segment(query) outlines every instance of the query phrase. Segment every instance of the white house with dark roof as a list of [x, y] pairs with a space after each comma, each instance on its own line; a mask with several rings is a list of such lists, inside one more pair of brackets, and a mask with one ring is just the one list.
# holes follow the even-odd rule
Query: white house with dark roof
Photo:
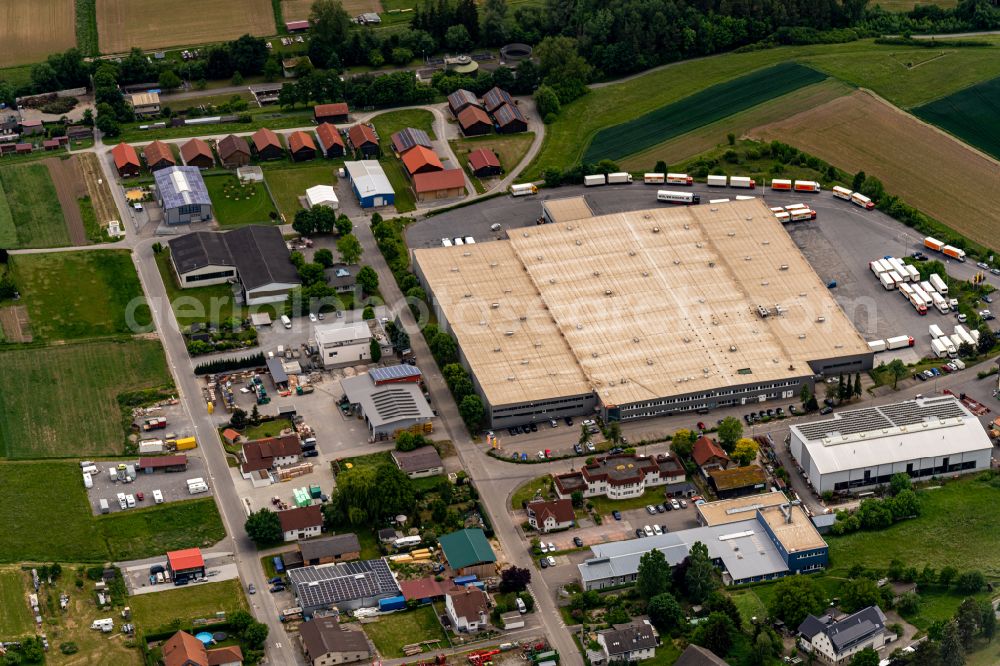
[[464, 587], [454, 588], [447, 591], [445, 597], [446, 612], [455, 630], [459, 632], [474, 633], [486, 628], [489, 622], [490, 605], [487, 595], [477, 587], [469, 585]]
[[654, 658], [659, 638], [651, 625], [648, 621], [636, 621], [628, 624], [616, 625], [611, 629], [599, 631], [597, 635], [597, 640], [601, 647], [607, 662], [633, 662]]
[[799, 647], [814, 655], [821, 663], [837, 666], [849, 663], [855, 654], [869, 647], [877, 651], [887, 643], [886, 617], [878, 606], [870, 606], [840, 620], [835, 620], [829, 615], [818, 617], [809, 614], [797, 630]]

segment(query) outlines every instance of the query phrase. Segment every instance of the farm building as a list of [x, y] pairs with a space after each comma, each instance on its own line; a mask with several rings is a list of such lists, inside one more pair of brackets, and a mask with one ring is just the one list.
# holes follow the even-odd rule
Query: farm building
[[344, 561], [359, 560], [361, 547], [357, 536], [351, 532], [327, 537], [302, 541], [298, 545], [304, 566], [312, 566]]
[[408, 601], [414, 600], [423, 603], [429, 603], [433, 601], [442, 599], [446, 591], [446, 585], [443, 581], [438, 581], [433, 577], [428, 576], [423, 578], [418, 579], [400, 580], [399, 585], [402, 596]]
[[314, 108], [314, 119], [317, 124], [330, 123], [328, 124], [344, 123], [348, 123], [349, 113], [349, 108], [347, 103], [318, 104]]
[[444, 470], [442, 459], [434, 446], [426, 445], [409, 452], [392, 451], [391, 455], [398, 468], [406, 474], [411, 479], [421, 478], [443, 474]]
[[362, 208], [380, 207], [394, 204], [394, 191], [380, 164], [375, 160], [365, 160], [363, 161], [348, 161], [344, 163], [345, 169], [354, 191]]
[[171, 261], [182, 288], [205, 286], [236, 281], [241, 283], [244, 301], [249, 305], [281, 302], [287, 299], [289, 291], [300, 284], [296, 268], [289, 259], [289, 252], [278, 228], [250, 225], [227, 233], [207, 232], [196, 232], [168, 240]]
[[163, 212], [163, 220], [167, 225], [184, 224], [199, 221], [206, 221], [212, 218], [212, 203], [199, 169], [192, 166], [172, 166], [154, 172], [157, 197]]
[[243, 655], [240, 647], [235, 645], [208, 649], [202, 641], [182, 629], [165, 641], [160, 648], [164, 666], [240, 666], [243, 662]]
[[215, 163], [214, 157], [210, 146], [204, 140], [197, 138], [193, 138], [181, 145], [180, 150], [181, 156], [185, 165], [196, 167], [200, 169], [208, 169], [214, 167]]
[[409, 150], [417, 146], [421, 146], [427, 149], [432, 149], [432, 144], [429, 136], [425, 130], [414, 128], [405, 128], [391, 135], [391, 140], [393, 149], [396, 154], [401, 156]]
[[320, 205], [327, 206], [336, 210], [339, 206], [339, 201], [333, 187], [329, 185], [317, 185], [309, 188], [305, 191], [307, 203], [309, 208]]
[[52, 151], [57, 149], [61, 145], [57, 139], [47, 139], [43, 141], [42, 146], [45, 151]]
[[341, 386], [347, 400], [353, 409], [364, 418], [371, 440], [393, 439], [398, 432], [405, 430], [428, 431], [431, 425], [434, 415], [425, 398], [421, 389], [416, 384], [395, 384], [376, 386], [368, 373], [342, 379]]
[[414, 146], [402, 155], [402, 162], [408, 174], [412, 176], [417, 174], [426, 173], [437, 171], [442, 171], [444, 168], [438, 156], [431, 150], [422, 146]]
[[888, 483], [894, 473], [906, 473], [915, 479], [976, 472], [990, 467], [992, 444], [981, 423], [955, 396], [919, 398], [892, 404], [840, 412], [823, 420], [792, 426], [789, 450], [816, 492], [863, 492]]
[[482, 529], [478, 528], [470, 528], [461, 530], [440, 536], [438, 541], [450, 568], [458, 575], [476, 575], [482, 579], [496, 575], [496, 557]]
[[460, 112], [469, 107], [474, 106], [478, 107], [478, 101], [474, 93], [464, 89], [460, 89], [447, 96], [449, 108], [454, 116], [458, 116]]
[[152, 116], [159, 115], [161, 110], [159, 94], [156, 92], [145, 92], [128, 95], [128, 101], [136, 116]]
[[178, 455], [140, 457], [137, 466], [138, 469], [145, 473], [153, 473], [161, 470], [167, 472], [177, 472], [186, 471], [188, 463], [188, 457], [184, 454], [176, 454]]
[[424, 201], [459, 197], [465, 194], [465, 173], [460, 169], [448, 169], [415, 174], [413, 178], [414, 188], [418, 201]]
[[488, 149], [481, 148], [471, 152], [468, 157], [468, 162], [470, 169], [474, 175], [481, 178], [495, 176], [501, 174], [501, 166], [499, 160], [494, 152]]
[[251, 139], [253, 150], [259, 160], [272, 160], [281, 159], [286, 155], [279, 138], [273, 131], [267, 128], [261, 128], [252, 135]]
[[311, 135], [303, 131], [291, 132], [287, 137], [288, 147], [294, 161], [306, 161], [315, 159], [316, 155], [316, 146]]
[[29, 143], [16, 143], [15, 150], [16, 154], [29, 154], [33, 152], [34, 148], [33, 144]]
[[147, 166], [151, 171], [155, 171], [166, 168], [176, 166], [176, 161], [169, 145], [157, 139], [143, 148], [143, 156]]
[[285, 542], [303, 540], [320, 534], [323, 522], [322, 510], [318, 503], [303, 507], [298, 507], [277, 512]]
[[458, 114], [457, 119], [462, 132], [466, 136], [476, 136], [488, 134], [492, 131], [492, 123], [487, 113], [477, 106], [468, 106]]
[[228, 168], [234, 168], [246, 166], [250, 162], [251, 152], [248, 144], [245, 138], [235, 135], [229, 135], [218, 142], [217, 147], [217, 151], [220, 159], [223, 165]]
[[116, 145], [111, 151], [117, 172], [122, 178], [139, 176], [141, 168], [141, 164], [138, 156], [134, 148], [129, 144], [123, 142]]
[[767, 487], [767, 477], [764, 471], [760, 466], [753, 464], [748, 466], [734, 467], [727, 469], [714, 469], [708, 472], [709, 482], [720, 499], [726, 499], [759, 493]]
[[41, 134], [45, 132], [43, 120], [38, 119], [31, 119], [27, 120], [22, 120], [20, 124], [21, 130], [21, 134], [24, 136], [32, 136], [36, 134]]
[[370, 125], [364, 124], [358, 124], [351, 127], [348, 132], [348, 136], [357, 158], [378, 158], [380, 151], [379, 144], [379, 140], [374, 130]]
[[[468, 368], [494, 428], [597, 412], [605, 420], [627, 420], [771, 400], [789, 400], [819, 372], [850, 373], [872, 367], [873, 354], [789, 236], [760, 199], [717, 206], [669, 207], [610, 214], [533, 227], [507, 240], [452, 248], [413, 249], [414, 270], [428, 294], [441, 329], [457, 338], [460, 361]], [[604, 308], [583, 312], [572, 304], [591, 298], [596, 290], [620, 316], [609, 316]], [[631, 298], [642, 293], [669, 294], [654, 307], [633, 308]], [[764, 304], [781, 303], [783, 317], [763, 316]], [[701, 315], [685, 315], [693, 307], [714, 314], [707, 322]], [[787, 335], [787, 321], [800, 322], [797, 335]]]
[[309, 28], [311, 23], [307, 20], [293, 20], [285, 22], [286, 30], [292, 34], [306, 32]]
[[497, 109], [493, 114], [496, 124], [498, 133], [515, 133], [524, 132], [528, 130], [527, 120], [521, 111], [516, 105], [510, 104], [505, 104]]
[[505, 90], [499, 87], [495, 87], [485, 93], [482, 99], [484, 108], [488, 113], [492, 114], [498, 109], [505, 104], [514, 105], [514, 101], [510, 94]]
[[[778, 505], [748, 505], [733, 513], [723, 514], [724, 518], [709, 525], [643, 538], [591, 546], [592, 557], [578, 565], [584, 590], [597, 590], [635, 582], [641, 556], [655, 548], [663, 552], [670, 567], [677, 566], [687, 557], [693, 544], [699, 542], [707, 546], [710, 558], [723, 572], [723, 582], [728, 585], [754, 582], [823, 569], [828, 561], [828, 546], [816, 530], [804, 509], [797, 504], [790, 504], [783, 497], [783, 503]], [[712, 506], [728, 502], [724, 500], [701, 505], [716, 514]]]
[[299, 633], [304, 653], [310, 666], [326, 666], [364, 661], [368, 661], [372, 656], [372, 651], [365, 633], [359, 629], [345, 629], [336, 618], [329, 617], [318, 617], [300, 625]]
[[320, 147], [325, 157], [330, 158], [336, 158], [345, 156], [346, 148], [343, 139], [338, 129], [333, 125], [329, 123], [322, 123], [317, 127], [316, 132]]
[[204, 560], [199, 548], [191, 548], [181, 550], [166, 552], [168, 567], [175, 582], [182, 580], [191, 580], [205, 577], [205, 565]]
[[379, 600], [399, 596], [399, 589], [394, 576], [385, 560], [381, 559], [363, 560], [314, 566], [307, 566], [289, 571], [288, 576], [297, 600], [305, 616], [310, 617], [316, 610], [325, 610], [335, 606], [342, 612], [359, 608], [377, 606]]

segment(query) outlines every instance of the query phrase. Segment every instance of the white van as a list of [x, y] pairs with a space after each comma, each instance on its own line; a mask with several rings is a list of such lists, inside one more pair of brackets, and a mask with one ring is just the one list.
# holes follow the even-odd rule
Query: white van
[[286, 315], [281, 315], [280, 319], [283, 326], [287, 329], [292, 329], [292, 324], [290, 318]]
[[127, 508], [127, 501], [125, 493], [117, 493], [117, 499], [119, 503], [121, 509], [124, 510]]
[[520, 597], [516, 597], [516, 605], [519, 613], [523, 614], [527, 613], [527, 609], [525, 603]]
[[153, 494], [154, 504], [159, 504], [164, 502], [163, 495], [159, 489], [154, 489]]
[[134, 508], [136, 505], [136, 501], [133, 494], [128, 494], [127, 496], [126, 494], [126, 499], [127, 507], [130, 508]]

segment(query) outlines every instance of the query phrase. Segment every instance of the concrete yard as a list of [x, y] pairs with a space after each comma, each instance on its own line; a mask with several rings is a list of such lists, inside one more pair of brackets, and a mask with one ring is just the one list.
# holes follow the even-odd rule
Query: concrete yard
[[[137, 469], [137, 478], [133, 483], [112, 482], [107, 470], [120, 464], [137, 464], [138, 456], [128, 460], [109, 461], [103, 460], [94, 464], [98, 467], [98, 473], [93, 475], [93, 487], [86, 491], [93, 515], [100, 514], [100, 499], [107, 499], [111, 514], [122, 511], [116, 496], [119, 492], [136, 496], [140, 491], [145, 497], [141, 501], [136, 497], [136, 509], [154, 505], [153, 490], [158, 489], [162, 493], [164, 503], [209, 497], [213, 492], [213, 483], [204, 460], [197, 454], [196, 450], [183, 452], [188, 458], [188, 470], [181, 472], [172, 472], [156, 471], [148, 474]], [[209, 487], [208, 492], [191, 495], [188, 491], [186, 480], [199, 477], [204, 478]]]
[[[166, 555], [163, 556], [135, 562], [121, 563], [121, 570], [130, 595], [146, 594], [175, 589], [174, 583], [151, 584], [149, 580], [150, 568], [155, 565], [167, 566]], [[206, 567], [206, 582], [217, 582], [239, 578], [238, 570], [232, 553], [226, 552], [215, 553], [202, 551]]]

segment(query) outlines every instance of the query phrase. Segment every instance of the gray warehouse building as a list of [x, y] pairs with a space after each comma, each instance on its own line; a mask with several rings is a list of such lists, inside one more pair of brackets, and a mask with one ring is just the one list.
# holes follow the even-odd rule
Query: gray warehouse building
[[376, 606], [379, 600], [400, 595], [396, 580], [384, 558], [311, 566], [289, 570], [288, 575], [299, 605], [307, 618], [316, 611], [336, 608], [343, 611]]
[[863, 492], [888, 483], [894, 473], [905, 473], [915, 479], [969, 473], [990, 468], [993, 445], [979, 420], [954, 396], [920, 398], [892, 404], [840, 412], [824, 420], [791, 426], [789, 449], [808, 481], [817, 492]]
[[371, 440], [393, 438], [398, 431], [416, 428], [420, 430], [429, 427], [435, 414], [428, 404], [419, 385], [412, 383], [398, 383], [376, 384], [370, 374], [366, 373], [342, 379], [341, 386], [348, 401], [357, 412], [364, 417]]
[[546, 203], [543, 225], [512, 230], [509, 240], [461, 246], [414, 250], [414, 270], [425, 287], [442, 330], [456, 337], [460, 355], [485, 403], [491, 426], [502, 427], [566, 416], [598, 413], [606, 420], [628, 420], [711, 408], [793, 398], [819, 374], [851, 373], [872, 368], [873, 353], [769, 209], [760, 199], [703, 206], [662, 208], [595, 216], [581, 198]]
[[155, 180], [158, 200], [162, 208], [164, 222], [169, 225], [182, 224], [200, 221], [206, 221], [212, 218], [212, 203], [199, 168], [191, 166], [173, 166], [154, 171], [153, 175]]

